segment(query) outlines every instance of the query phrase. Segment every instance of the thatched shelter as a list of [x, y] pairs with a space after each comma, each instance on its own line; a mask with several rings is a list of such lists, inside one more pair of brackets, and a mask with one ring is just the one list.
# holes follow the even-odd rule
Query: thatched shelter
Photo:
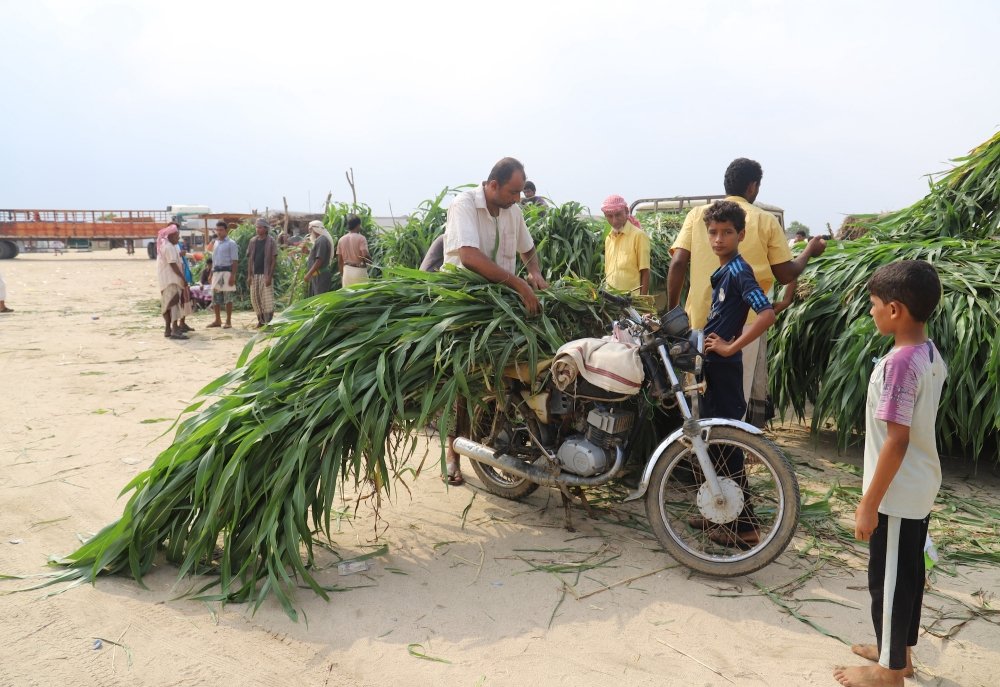
[[855, 240], [867, 234], [872, 223], [883, 217], [889, 213], [868, 213], [866, 214], [851, 214], [846, 216], [836, 234], [835, 238], [838, 240]]

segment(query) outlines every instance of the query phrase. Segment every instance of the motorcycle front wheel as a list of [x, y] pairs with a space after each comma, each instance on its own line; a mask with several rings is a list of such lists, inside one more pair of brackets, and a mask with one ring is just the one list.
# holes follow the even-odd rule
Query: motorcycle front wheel
[[[742, 493], [745, 508], [735, 520], [720, 522], [717, 514], [705, 509], [704, 480], [693, 448], [679, 441], [668, 447], [653, 470], [645, 497], [647, 516], [652, 529], [663, 548], [676, 560], [696, 572], [715, 577], [731, 577], [749, 574], [766, 566], [778, 557], [790, 543], [798, 523], [800, 504], [798, 483], [789, 461], [778, 447], [767, 438], [733, 427], [717, 426], [703, 429], [703, 436], [720, 479], [728, 478], [731, 489]], [[698, 501], [699, 490], [702, 494], [702, 506]]]

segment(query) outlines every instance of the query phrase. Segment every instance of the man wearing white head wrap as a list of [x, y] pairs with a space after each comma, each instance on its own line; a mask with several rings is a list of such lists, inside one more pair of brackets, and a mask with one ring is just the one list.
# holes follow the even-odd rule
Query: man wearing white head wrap
[[330, 264], [333, 252], [333, 243], [331, 235], [320, 220], [313, 220], [308, 225], [313, 244], [307, 260], [307, 271], [304, 278], [309, 287], [309, 296], [314, 296], [331, 290], [331, 277]]
[[181, 313], [181, 300], [183, 292], [187, 287], [183, 272], [180, 266], [180, 258], [177, 246], [180, 237], [178, 225], [173, 222], [158, 232], [157, 241], [157, 273], [161, 296], [161, 313], [165, 322], [165, 337], [175, 339], [188, 339], [181, 328], [173, 325], [179, 321]]

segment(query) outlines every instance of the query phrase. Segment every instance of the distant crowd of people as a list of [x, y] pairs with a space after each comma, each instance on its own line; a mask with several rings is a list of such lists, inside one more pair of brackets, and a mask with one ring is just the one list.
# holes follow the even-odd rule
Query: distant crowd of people
[[[336, 268], [344, 287], [367, 280], [370, 257], [367, 241], [361, 231], [361, 219], [353, 215], [348, 220], [346, 234], [334, 245], [332, 237], [320, 220], [310, 221], [308, 239], [290, 232], [280, 232], [276, 238], [268, 221], [262, 217], [255, 220], [256, 234], [250, 241], [246, 250], [247, 286], [259, 329], [273, 319], [275, 307], [274, 278], [279, 250], [300, 250], [305, 254], [308, 241], [309, 246], [304, 277], [310, 298], [331, 290], [333, 281], [333, 255], [337, 258]], [[233, 306], [241, 257], [238, 245], [229, 236], [230, 225], [221, 219], [216, 225], [210, 254], [206, 259], [198, 283], [194, 283], [187, 249], [180, 237], [180, 218], [175, 218], [156, 236], [157, 272], [161, 298], [161, 314], [165, 324], [164, 337], [185, 340], [193, 329], [185, 320], [196, 305], [214, 310], [215, 318], [208, 328], [231, 328]]]

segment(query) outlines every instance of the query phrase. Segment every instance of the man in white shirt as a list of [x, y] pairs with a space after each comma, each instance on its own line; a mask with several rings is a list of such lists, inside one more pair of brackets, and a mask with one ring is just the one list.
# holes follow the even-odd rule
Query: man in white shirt
[[[549, 286], [541, 274], [533, 241], [527, 229], [521, 209], [518, 204], [526, 179], [523, 165], [517, 159], [506, 157], [495, 164], [487, 180], [475, 189], [460, 194], [449, 207], [444, 238], [444, 255], [446, 263], [464, 267], [496, 283], [506, 285], [516, 290], [530, 315], [539, 314], [540, 304], [532, 289], [545, 289]], [[465, 401], [459, 398], [455, 408], [455, 420], [448, 439], [468, 435], [469, 425]], [[445, 480], [450, 486], [464, 484], [460, 468], [460, 459], [449, 443]], [[531, 284], [515, 274], [518, 253], [526, 266]]]
[[[529, 234], [518, 202], [525, 183], [524, 167], [518, 160], [508, 157], [497, 162], [486, 181], [475, 189], [460, 194], [449, 207], [445, 232], [445, 262], [467, 268], [494, 282], [509, 286], [517, 292], [530, 314], [537, 314], [541, 306], [531, 287], [543, 290], [549, 286], [541, 275], [533, 241]], [[515, 275], [517, 253], [521, 256], [532, 284]]]

